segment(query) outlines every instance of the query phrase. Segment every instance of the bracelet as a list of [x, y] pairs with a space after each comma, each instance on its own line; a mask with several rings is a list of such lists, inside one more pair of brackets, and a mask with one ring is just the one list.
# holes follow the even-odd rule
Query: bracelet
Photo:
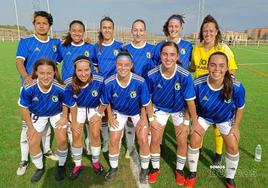
[[148, 117], [149, 122], [153, 122], [156, 118], [157, 117], [153, 116], [149, 118]]
[[190, 125], [190, 121], [188, 120], [184, 120], [183, 123], [185, 125]]

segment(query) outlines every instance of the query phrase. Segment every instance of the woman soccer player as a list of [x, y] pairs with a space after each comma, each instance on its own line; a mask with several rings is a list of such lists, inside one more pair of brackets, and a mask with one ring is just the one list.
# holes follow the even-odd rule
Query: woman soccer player
[[[181, 65], [184, 69], [189, 70], [190, 63], [192, 51], [192, 47], [193, 48], [191, 43], [185, 40], [181, 39], [180, 35], [183, 29], [184, 19], [185, 18], [181, 15], [173, 14], [175, 15], [170, 16], [163, 26], [163, 31], [167, 38], [167, 41], [172, 41], [176, 43], [179, 49], [179, 59], [181, 63]], [[160, 49], [162, 46], [166, 41], [163, 41], [156, 45], [154, 56], [154, 60], [157, 66], [160, 62]]]
[[120, 143], [122, 132], [126, 123], [128, 118], [130, 118], [135, 126], [140, 152], [141, 167], [140, 178], [140, 183], [146, 183], [146, 179], [150, 156], [149, 146], [148, 139], [148, 130], [146, 113], [145, 108], [150, 102], [150, 97], [147, 86], [145, 80], [141, 77], [131, 72], [131, 70], [133, 67], [133, 62], [131, 55], [127, 51], [123, 50], [118, 54], [116, 62], [116, 67], [117, 73], [107, 79], [106, 78], [104, 93], [101, 98], [101, 109], [102, 109], [109, 105], [108, 110], [108, 115], [110, 131], [109, 156], [109, 160], [111, 168], [105, 177], [106, 180], [109, 181], [113, 180], [117, 173], [118, 169], [118, 164]]
[[218, 127], [223, 138], [226, 149], [226, 186], [229, 188], [235, 188], [236, 186], [234, 181], [234, 177], [238, 167], [239, 157], [238, 145], [240, 138], [240, 133], [239, 129], [245, 103], [245, 91], [243, 85], [238, 81], [231, 77], [231, 75], [228, 70], [228, 56], [222, 52], [215, 52], [208, 58], [208, 71], [209, 73], [195, 80], [196, 102], [199, 125], [193, 125], [191, 132], [190, 145], [188, 149], [188, 157], [190, 173], [188, 178], [186, 180], [186, 187], [193, 187], [196, 181], [196, 176], [199, 153], [199, 147], [202, 139], [209, 125], [214, 124]]
[[40, 144], [43, 132], [45, 129], [49, 121], [54, 129], [57, 142], [58, 167], [56, 176], [55, 177], [57, 181], [63, 180], [65, 175], [65, 163], [68, 151], [67, 142], [67, 133], [66, 129], [67, 119], [67, 106], [71, 108], [71, 114], [76, 106], [75, 102], [68, 100], [70, 97], [66, 91], [65, 93], [65, 88], [59, 76], [58, 70], [55, 64], [51, 59], [41, 58], [34, 64], [32, 77], [33, 81], [31, 84], [25, 84], [22, 90], [20, 97], [19, 104], [22, 110], [22, 117], [28, 127], [27, 135], [28, 137], [30, 152], [32, 161], [37, 169], [31, 179], [32, 183], [38, 182], [41, 178], [44, 172], [43, 161], [43, 155], [40, 148]]
[[[233, 52], [231, 50], [226, 44], [222, 43], [222, 36], [217, 22], [211, 15], [207, 15], [204, 19], [201, 25], [199, 36], [201, 44], [198, 45], [193, 49], [192, 56], [190, 71], [195, 72], [195, 79], [203, 75], [208, 73], [208, 59], [211, 54], [217, 51], [221, 51], [227, 55], [229, 61], [228, 68], [231, 74], [234, 75], [237, 68]], [[223, 144], [223, 140], [220, 133], [219, 129], [214, 126], [215, 142], [215, 156], [213, 160], [212, 168], [217, 167], [221, 167], [222, 150]], [[201, 146], [202, 148], [202, 141]]]
[[[95, 50], [97, 54], [97, 64], [95, 64], [95, 66], [101, 76], [103, 76], [105, 80], [106, 79], [110, 76], [114, 74], [116, 72], [115, 61], [120, 49], [121, 49], [122, 43], [115, 40], [113, 36], [114, 32], [114, 24], [113, 20], [109, 17], [104, 17], [100, 22], [100, 28], [99, 37], [98, 35], [99, 40], [97, 44], [95, 46]], [[108, 149], [109, 139], [108, 128], [107, 117], [103, 118], [102, 128], [103, 146], [102, 151], [107, 153]]]
[[68, 85], [67, 90], [73, 96], [72, 100], [76, 101], [78, 107], [76, 115], [71, 117], [72, 120], [76, 120], [72, 124], [72, 133], [73, 137], [72, 150], [73, 159], [75, 163], [75, 167], [74, 167], [70, 177], [71, 181], [72, 180], [76, 179], [79, 175], [83, 167], [82, 164], [82, 155], [83, 149], [82, 144], [82, 140], [84, 123], [87, 121], [89, 126], [88, 128], [89, 130], [91, 140], [92, 166], [95, 171], [100, 174], [104, 171], [99, 161], [99, 157], [101, 148], [101, 141], [100, 136], [101, 120], [97, 121], [93, 124], [89, 121], [96, 116], [103, 116], [96, 111], [100, 103], [100, 97], [103, 91], [103, 79], [102, 77], [92, 73], [91, 66], [91, 62], [92, 63], [88, 57], [83, 55], [77, 57], [74, 61], [74, 73], [72, 79], [67, 82]]
[[151, 131], [152, 135], [150, 147], [152, 167], [153, 168], [149, 175], [148, 180], [151, 183], [155, 183], [157, 180], [160, 173], [160, 142], [162, 140], [164, 129], [170, 115], [173, 121], [178, 147], [177, 146], [176, 180], [177, 185], [184, 185], [185, 180], [183, 170], [186, 161], [187, 145], [187, 139], [189, 127], [189, 120], [185, 120], [184, 115], [187, 106], [193, 120], [193, 124], [198, 124], [194, 101], [195, 97], [194, 86], [193, 81], [189, 72], [177, 64], [178, 63], [179, 55], [177, 43], [169, 41], [164, 43], [160, 49], [161, 59], [161, 64], [149, 72], [147, 82], [152, 99], [152, 103], [154, 107], [154, 110], [148, 114], [151, 127]]
[[[16, 66], [19, 73], [21, 77], [22, 83], [31, 84], [33, 81], [31, 77], [34, 63], [41, 58], [44, 57], [51, 59], [55, 62], [57, 61], [58, 51], [58, 47], [60, 43], [60, 39], [50, 38], [49, 35], [49, 31], [53, 23], [53, 19], [52, 15], [44, 11], [35, 11], [33, 17], [33, 24], [35, 32], [34, 35], [20, 39], [16, 55]], [[28, 163], [29, 147], [27, 137], [27, 127], [26, 123], [22, 120], [22, 128], [20, 140], [21, 154], [21, 159], [20, 164], [17, 170], [17, 175], [22, 175], [25, 173]], [[50, 147], [50, 140], [51, 130], [49, 125], [42, 139], [44, 156], [53, 160], [57, 160], [57, 156], [53, 153]]]
[[[144, 78], [148, 77], [147, 76], [148, 71], [154, 68], [153, 55], [154, 49], [154, 45], [147, 43], [145, 39], [146, 33], [146, 25], [144, 21], [140, 19], [136, 19], [132, 24], [132, 28], [131, 31], [133, 39], [133, 41], [129, 44], [123, 47], [125, 49], [131, 54], [133, 61], [133, 66], [135, 74], [136, 74]], [[125, 132], [128, 148], [126, 154], [126, 158], [129, 158], [131, 153], [135, 147], [135, 127], [131, 124], [133, 123], [128, 122], [127, 126], [125, 128]]]
[[[78, 20], [73, 20], [69, 25], [69, 31], [63, 42], [60, 46], [59, 51], [59, 56], [58, 60], [63, 61], [62, 70], [62, 80], [68, 82], [68, 78], [72, 78], [74, 70], [74, 61], [77, 56], [82, 55], [86, 56], [91, 59], [92, 62], [96, 62], [96, 54], [94, 49], [94, 45], [87, 43], [84, 42], [85, 29], [86, 29], [84, 24], [82, 21]], [[87, 135], [86, 142], [85, 140], [87, 153], [90, 154], [90, 137], [88, 131], [86, 131]], [[68, 132], [69, 140], [72, 140], [71, 131], [68, 125]], [[92, 67], [93, 69], [93, 65], [92, 63]]]

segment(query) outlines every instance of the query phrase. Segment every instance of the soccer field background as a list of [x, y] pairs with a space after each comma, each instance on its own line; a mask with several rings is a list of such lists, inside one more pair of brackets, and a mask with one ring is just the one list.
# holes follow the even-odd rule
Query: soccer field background
[[[19, 75], [16, 69], [15, 62], [15, 57], [17, 42], [0, 42], [0, 84], [1, 88], [0, 97], [0, 160], [1, 164], [0, 177], [0, 187], [75, 187], [79, 188], [90, 187], [125, 187], [129, 188], [136, 187], [136, 183], [130, 169], [129, 160], [124, 158], [125, 150], [123, 146], [121, 150], [121, 156], [119, 162], [119, 173], [116, 179], [111, 183], [104, 182], [104, 178], [95, 174], [90, 165], [89, 157], [84, 154], [83, 159], [86, 168], [78, 179], [72, 182], [66, 178], [63, 182], [55, 182], [54, 177], [56, 166], [56, 162], [49, 160], [45, 160], [46, 173], [38, 184], [32, 185], [30, 181], [31, 176], [35, 170], [33, 164], [29, 165], [25, 175], [17, 177], [16, 172], [20, 158], [20, 154], [19, 141], [21, 128], [20, 117], [20, 111], [17, 102], [20, 86]], [[234, 51], [239, 68], [236, 76], [243, 84], [246, 90], [246, 104], [244, 116], [240, 126], [241, 133], [240, 150], [240, 161], [238, 171], [236, 177], [236, 182], [239, 187], [268, 187], [268, 181], [268, 117], [268, 47], [240, 46], [236, 46], [231, 48]], [[224, 187], [225, 174], [225, 170], [221, 170], [213, 171], [209, 169], [214, 150], [214, 140], [211, 127], [206, 134], [204, 144], [204, 152], [199, 161], [196, 187]], [[175, 150], [176, 143], [173, 126], [169, 123], [166, 128], [163, 141], [164, 147], [161, 160], [161, 173], [158, 182], [150, 187], [176, 187], [175, 178], [176, 155]], [[258, 163], [254, 161], [254, 155], [256, 144], [261, 144], [262, 148], [262, 161]], [[101, 161], [106, 171], [108, 170], [108, 156], [105, 154], [101, 156]], [[72, 166], [72, 162], [69, 155], [67, 165], [69, 175]], [[53, 149], [55, 152], [55, 139], [53, 139]]]

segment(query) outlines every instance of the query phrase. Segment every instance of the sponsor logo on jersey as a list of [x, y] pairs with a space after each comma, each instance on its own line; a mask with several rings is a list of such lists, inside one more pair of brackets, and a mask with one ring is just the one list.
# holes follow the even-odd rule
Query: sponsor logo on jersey
[[57, 46], [55, 45], [53, 45], [53, 51], [56, 52], [57, 52]]
[[185, 55], [186, 53], [186, 52], [185, 48], [181, 48], [180, 50], [180, 54]]
[[180, 90], [181, 86], [180, 87], [180, 83], [176, 82], [174, 87], [176, 91], [177, 90]]
[[71, 56], [72, 54], [69, 50], [66, 54], [67, 56]]
[[113, 97], [118, 97], [118, 95], [119, 94], [115, 93], [114, 92]]
[[90, 55], [90, 53], [87, 49], [84, 53], [85, 56], [89, 57]]
[[54, 102], [58, 102], [58, 96], [54, 96], [56, 95], [52, 96], [52, 101]]
[[230, 99], [226, 100], [225, 98], [224, 102], [228, 104], [231, 103], [232, 100]]
[[41, 51], [40, 50], [37, 46], [34, 51], [37, 52]]
[[205, 96], [201, 99], [204, 101], [208, 101], [208, 100], [207, 96]]
[[114, 49], [114, 53], [113, 51], [115, 57], [116, 56], [117, 56], [119, 52], [117, 49]]
[[157, 88], [162, 88], [162, 85], [159, 83], [158, 82]]
[[34, 101], [39, 101], [39, 100], [37, 96], [36, 96], [31, 100]]
[[151, 53], [150, 52], [146, 52], [146, 56], [147, 58], [151, 58]]
[[97, 90], [93, 90], [92, 93], [93, 98], [94, 97], [98, 96], [98, 91]]
[[137, 97], [136, 96], [136, 91], [131, 91], [130, 93], [130, 97], [133, 98]]

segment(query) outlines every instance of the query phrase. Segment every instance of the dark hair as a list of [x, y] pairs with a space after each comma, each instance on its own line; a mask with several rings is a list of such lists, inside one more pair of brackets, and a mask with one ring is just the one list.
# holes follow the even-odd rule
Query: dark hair
[[54, 77], [60, 84], [64, 84], [65, 83], [61, 80], [59, 72], [55, 62], [50, 59], [46, 58], [40, 58], [40, 59], [36, 61], [33, 67], [32, 79], [36, 79], [38, 78], [37, 73], [36, 73], [39, 66], [42, 65], [48, 65], [53, 67], [53, 71], [55, 72], [55, 77]]
[[[91, 69], [90, 65], [91, 61], [90, 60], [87, 56], [83, 55], [79, 55], [81, 56], [76, 57], [74, 61], [73, 60], [74, 64], [74, 71], [72, 79], [72, 86], [74, 94], [78, 95], [80, 93], [81, 87], [82, 87], [86, 84], [88, 83], [84, 83], [77, 77], [76, 73], [77, 63], [83, 61], [87, 61], [89, 64], [89, 66]], [[92, 74], [91, 75], [89, 80], [89, 84], [91, 82]]]
[[71, 30], [72, 25], [75, 24], [79, 24], [83, 27], [83, 31], [85, 31], [85, 26], [83, 22], [79, 20], [73, 20], [69, 25], [69, 31], [65, 37], [64, 38], [63, 46], [67, 46], [70, 45], [73, 40], [72, 40], [70, 32]]
[[51, 14], [45, 11], [35, 11], [33, 15], [33, 22], [31, 23], [35, 24], [36, 18], [37, 17], [39, 16], [44, 17], [48, 20], [49, 25], [52, 26], [53, 24], [53, 18]]
[[138, 22], [140, 22], [144, 25], [145, 31], [146, 29], [146, 24], [144, 20], [140, 19], [137, 19], [133, 21], [132, 25], [132, 29], [133, 29], [133, 25]]
[[216, 46], [222, 41], [222, 37], [219, 26], [217, 22], [214, 17], [210, 16], [212, 15], [207, 15], [204, 19], [201, 25], [199, 35], [200, 42], [202, 42], [204, 40], [203, 33], [203, 28], [205, 24], [210, 23], [214, 23], [217, 30], [218, 31], [215, 39], [215, 43], [214, 46]]
[[[166, 41], [168, 42], [163, 42], [165, 43], [161, 46], [160, 51], [160, 55], [161, 53], [162, 52], [164, 47], [169, 46], [174, 47], [175, 48], [178, 55], [179, 57], [179, 49], [176, 43], [172, 41]], [[180, 65], [182, 64], [178, 59], [176, 63]]]
[[165, 23], [163, 27], [163, 31], [165, 35], [166, 36], [168, 37], [169, 36], [168, 27], [170, 20], [174, 19], [178, 20], [181, 24], [181, 26], [184, 22], [185, 24], [184, 19], [185, 17], [182, 15], [176, 14], [174, 14], [170, 16]]
[[[233, 92], [233, 80], [231, 75], [229, 71], [230, 70], [227, 70], [224, 76], [223, 85], [222, 95], [225, 100], [228, 100], [232, 98]], [[212, 57], [216, 55], [220, 55], [224, 57], [226, 61], [227, 66], [228, 68], [228, 58], [226, 54], [222, 52], [219, 51], [212, 53], [209, 58], [208, 61], [208, 66], [210, 62]]]
[[[98, 40], [98, 51], [101, 51], [103, 41], [104, 41], [103, 35], [101, 31], [99, 31]], [[109, 17], [104, 17], [100, 22], [100, 29], [102, 27], [102, 23], [105, 21], [108, 21], [112, 23], [114, 29], [114, 24], [113, 20]]]

